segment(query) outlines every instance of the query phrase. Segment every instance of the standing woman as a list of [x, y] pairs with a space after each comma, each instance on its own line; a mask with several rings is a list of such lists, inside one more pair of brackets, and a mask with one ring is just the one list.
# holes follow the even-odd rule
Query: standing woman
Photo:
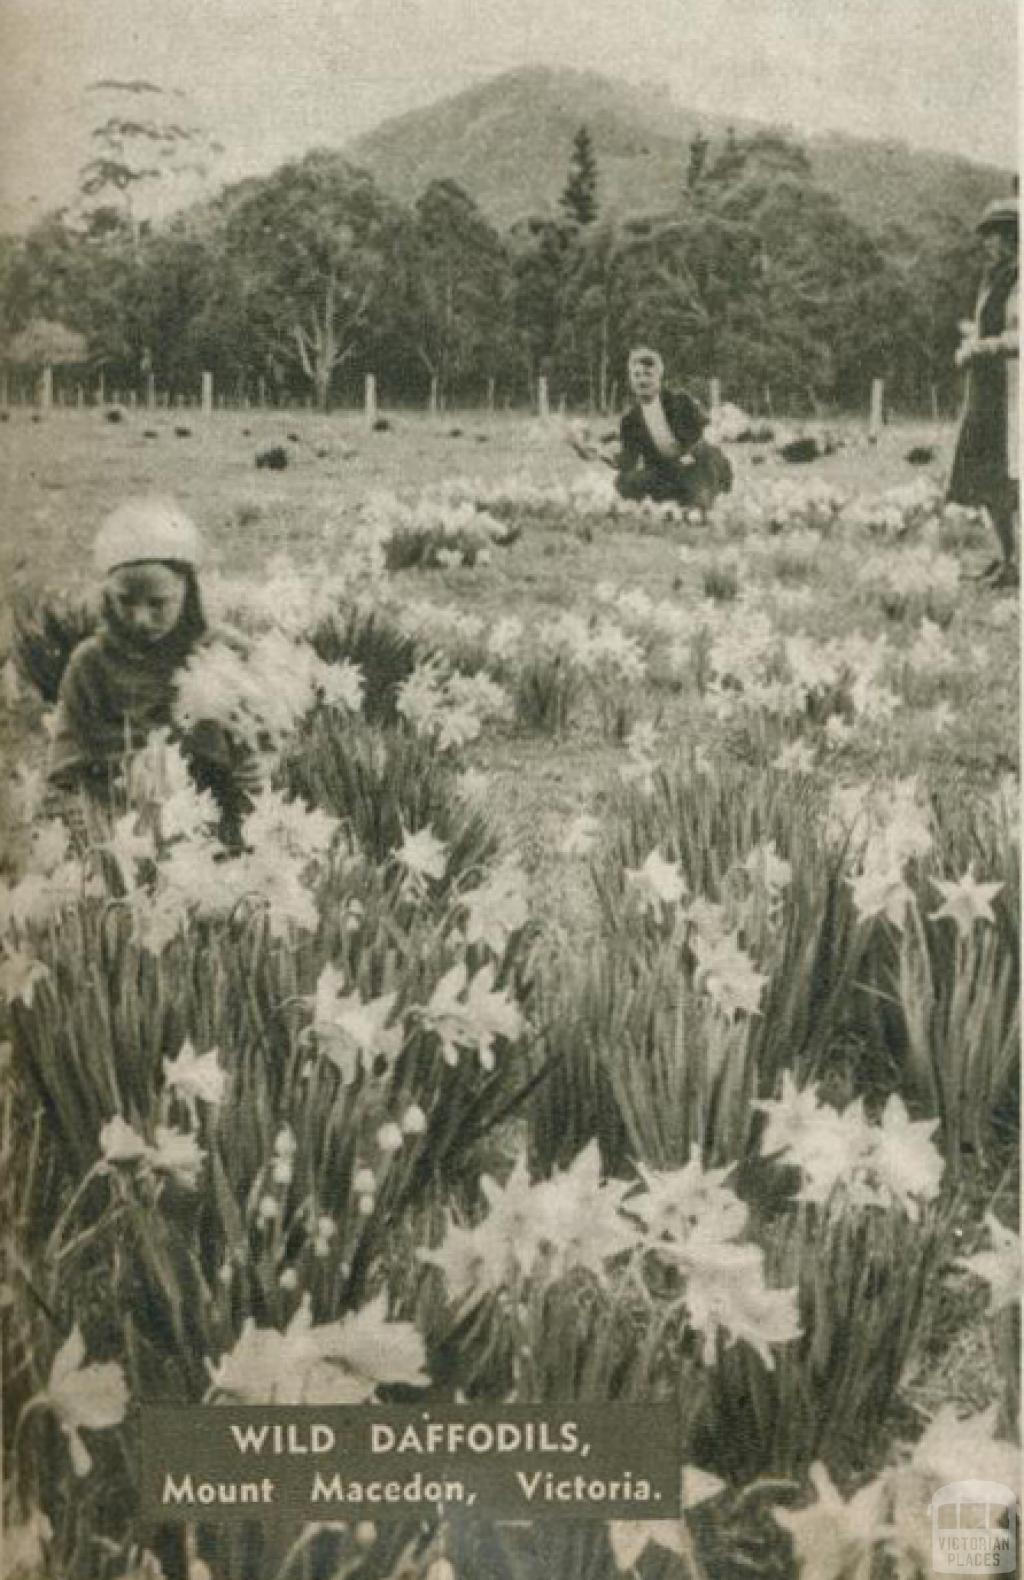
[[949, 502], [984, 508], [995, 531], [1001, 553], [981, 575], [995, 587], [1007, 588], [1020, 586], [1015, 543], [1015, 524], [1018, 513], [1019, 371], [1018, 314], [1018, 200], [1013, 197], [990, 202], [978, 224], [986, 264], [975, 313], [956, 356], [956, 365], [967, 369], [966, 401], [948, 489]]

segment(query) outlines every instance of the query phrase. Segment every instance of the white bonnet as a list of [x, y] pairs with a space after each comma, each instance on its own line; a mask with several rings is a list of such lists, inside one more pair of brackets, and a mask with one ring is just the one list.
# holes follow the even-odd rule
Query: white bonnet
[[97, 572], [104, 577], [119, 566], [146, 561], [175, 562], [197, 568], [201, 562], [202, 546], [197, 527], [173, 499], [153, 496], [130, 499], [119, 506], [105, 519], [94, 544], [94, 560]]

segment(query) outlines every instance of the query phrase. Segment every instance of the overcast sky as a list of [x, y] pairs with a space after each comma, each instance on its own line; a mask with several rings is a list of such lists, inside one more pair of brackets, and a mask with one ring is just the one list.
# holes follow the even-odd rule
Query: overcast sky
[[806, 127], [892, 137], [1009, 166], [1017, 159], [1017, 0], [0, 0], [0, 228], [9, 228], [68, 198], [89, 149], [88, 134], [110, 102], [85, 90], [99, 78], [142, 78], [188, 93], [181, 106], [225, 145], [212, 184], [267, 169], [313, 145], [337, 145], [393, 114], [428, 103], [486, 77], [529, 63], [594, 69], [635, 82], [665, 81], [682, 104]]

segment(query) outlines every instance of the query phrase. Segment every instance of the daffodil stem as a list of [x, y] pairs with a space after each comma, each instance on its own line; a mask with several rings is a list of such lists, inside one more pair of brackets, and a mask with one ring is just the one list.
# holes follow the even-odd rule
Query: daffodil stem
[[58, 1249], [65, 1228], [84, 1193], [99, 1171], [101, 1164], [96, 1162], [87, 1172], [61, 1214], [47, 1242], [45, 1255], [48, 1260], [59, 1259]]
[[185, 1523], [183, 1527], [183, 1548], [185, 1575], [190, 1578], [195, 1571], [195, 1567], [199, 1556], [196, 1526], [191, 1523]]
[[125, 1209], [123, 1203], [97, 1223], [84, 1230], [67, 1245], [61, 1247], [57, 1253], [55, 1259], [58, 1266], [66, 1259], [73, 1255], [99, 1236], [118, 1218], [122, 1215]]
[[46, 1401], [45, 1394], [40, 1393], [29, 1399], [20, 1412], [12, 1439], [9, 1456], [10, 1462], [17, 1477], [18, 1471], [18, 1452], [24, 1427], [29, 1417], [33, 1412], [45, 1407]]

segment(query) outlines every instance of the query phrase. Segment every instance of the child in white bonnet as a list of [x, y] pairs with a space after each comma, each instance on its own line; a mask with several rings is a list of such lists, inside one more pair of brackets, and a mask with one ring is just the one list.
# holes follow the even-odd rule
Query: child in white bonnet
[[[61, 790], [83, 791], [101, 800], [109, 800], [114, 781], [130, 754], [142, 747], [153, 730], [175, 730], [172, 710], [178, 673], [196, 650], [223, 633], [210, 631], [203, 609], [198, 576], [203, 549], [197, 527], [174, 500], [147, 496], [126, 501], [106, 518], [94, 544], [94, 564], [102, 582], [102, 622], [98, 631], [75, 648], [61, 682], [49, 766], [49, 781]], [[221, 808], [224, 832], [235, 837], [254, 780], [249, 754], [218, 725], [201, 724], [177, 738], [198, 789], [210, 789]]]

